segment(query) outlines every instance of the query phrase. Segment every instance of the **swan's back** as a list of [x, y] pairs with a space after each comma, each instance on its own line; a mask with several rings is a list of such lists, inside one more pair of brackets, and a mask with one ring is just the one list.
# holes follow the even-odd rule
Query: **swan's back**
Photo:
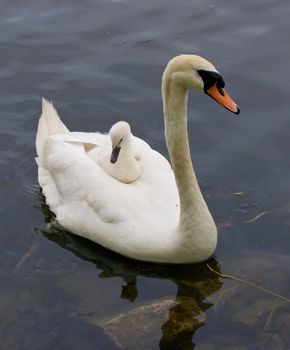
[[[108, 175], [89, 154], [84, 145], [86, 140], [93, 144], [97, 142], [93, 134], [89, 134], [87, 139], [85, 133], [70, 133], [60, 120], [52, 105], [44, 101], [45, 108], [40, 119], [37, 136], [37, 149], [39, 169], [38, 175], [40, 185], [50, 208], [56, 215], [57, 221], [66, 229], [124, 255], [143, 260], [150, 260], [160, 261], [164, 260], [160, 253], [170, 254], [170, 246], [174, 241], [169, 236], [178, 225], [179, 213], [179, 201], [173, 173], [167, 160], [148, 146], [143, 140], [133, 137], [133, 146], [140, 154], [141, 177], [135, 182], [130, 184], [124, 184]], [[108, 135], [102, 135], [96, 148], [100, 150], [107, 145]], [[50, 129], [45, 121], [52, 117], [55, 129]]]

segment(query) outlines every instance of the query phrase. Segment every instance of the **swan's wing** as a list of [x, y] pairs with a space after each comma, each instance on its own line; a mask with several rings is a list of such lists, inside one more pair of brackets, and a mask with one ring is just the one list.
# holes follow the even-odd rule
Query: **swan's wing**
[[71, 132], [69, 136], [74, 137], [84, 143], [95, 144], [99, 146], [106, 145], [110, 143], [110, 139], [108, 134], [103, 134], [98, 132], [94, 133], [76, 132]]
[[142, 250], [138, 256], [142, 259], [142, 254], [148, 254], [147, 249], [153, 254], [161, 251], [164, 241], [177, 225], [179, 214], [179, 201], [173, 174], [167, 161], [158, 153], [139, 143], [143, 171], [140, 179], [132, 184], [123, 184], [110, 176], [89, 157], [83, 146], [72, 142], [66, 142], [55, 135], [48, 138], [45, 147], [45, 167], [39, 167], [39, 181], [48, 204], [57, 217], [59, 223], [71, 231], [127, 256], [134, 256], [138, 249]]
[[[98, 133], [69, 132], [71, 133], [63, 134], [55, 134], [53, 139], [76, 144], [79, 144], [80, 148], [82, 145], [87, 153], [88, 153], [93, 150], [96, 150], [96, 154], [100, 154], [104, 153], [104, 147], [106, 150], [111, 146], [111, 142], [109, 136], [110, 135]], [[98, 157], [94, 156], [96, 157], [92, 157], [93, 159]]]

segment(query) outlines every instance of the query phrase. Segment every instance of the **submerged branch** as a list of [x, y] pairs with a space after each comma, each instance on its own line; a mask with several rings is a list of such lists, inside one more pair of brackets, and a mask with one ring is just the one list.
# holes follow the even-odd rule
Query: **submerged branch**
[[230, 279], [243, 283], [261, 290], [267, 293], [277, 297], [289, 303], [290, 303], [290, 299], [277, 293], [273, 291], [263, 287], [259, 285], [241, 278], [226, 274], [223, 274], [215, 270], [208, 264], [206, 264], [209, 270], [218, 276], [222, 278]]
[[31, 246], [29, 247], [28, 251], [24, 254], [16, 265], [13, 271], [13, 273], [17, 273], [22, 266], [32, 255], [37, 248], [38, 246], [38, 241], [35, 240]]
[[251, 223], [255, 222], [260, 218], [268, 213], [269, 212], [265, 211], [263, 212], [262, 212], [253, 218], [247, 221], [244, 222], [246, 223]]

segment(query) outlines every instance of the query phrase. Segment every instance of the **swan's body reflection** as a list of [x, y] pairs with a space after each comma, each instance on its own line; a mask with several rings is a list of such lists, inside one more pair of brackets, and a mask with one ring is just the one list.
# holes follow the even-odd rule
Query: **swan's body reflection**
[[[219, 278], [210, 273], [205, 264], [185, 265], [160, 265], [136, 261], [125, 258], [101, 247], [87, 240], [60, 229], [53, 224], [54, 216], [43, 201], [41, 209], [45, 217], [45, 221], [50, 224], [50, 229], [46, 231], [40, 230], [41, 234], [68, 250], [72, 252], [83, 260], [92, 262], [101, 273], [97, 276], [101, 278], [109, 278], [119, 276], [124, 280], [124, 285], [121, 286], [120, 297], [133, 303], [138, 297], [138, 292], [137, 277], [140, 276], [171, 280], [177, 285], [177, 291], [174, 305], [169, 307], [168, 312], [168, 318], [160, 327], [162, 331], [162, 335], [159, 345], [160, 349], [194, 349], [193, 336], [197, 329], [205, 324], [203, 315], [206, 310], [213, 305], [203, 300], [221, 288], [222, 284]], [[210, 264], [214, 269], [219, 270], [218, 264], [215, 259], [211, 259]]]

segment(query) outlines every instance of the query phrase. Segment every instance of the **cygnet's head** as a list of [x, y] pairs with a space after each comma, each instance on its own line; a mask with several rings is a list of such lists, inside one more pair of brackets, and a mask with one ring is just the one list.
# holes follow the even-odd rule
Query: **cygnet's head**
[[168, 83], [172, 82], [185, 88], [186, 89], [194, 89], [203, 91], [224, 107], [234, 113], [239, 114], [240, 110], [236, 103], [231, 98], [225, 90], [225, 83], [223, 78], [213, 65], [213, 64], [201, 57], [196, 55], [179, 55], [170, 60], [163, 74], [164, 94], [168, 88]]
[[111, 163], [115, 163], [118, 159], [122, 146], [123, 146], [129, 142], [131, 137], [131, 131], [130, 126], [127, 122], [121, 121], [119, 121], [111, 127], [109, 134], [111, 139], [112, 145], [112, 152], [111, 157], [110, 159]]

